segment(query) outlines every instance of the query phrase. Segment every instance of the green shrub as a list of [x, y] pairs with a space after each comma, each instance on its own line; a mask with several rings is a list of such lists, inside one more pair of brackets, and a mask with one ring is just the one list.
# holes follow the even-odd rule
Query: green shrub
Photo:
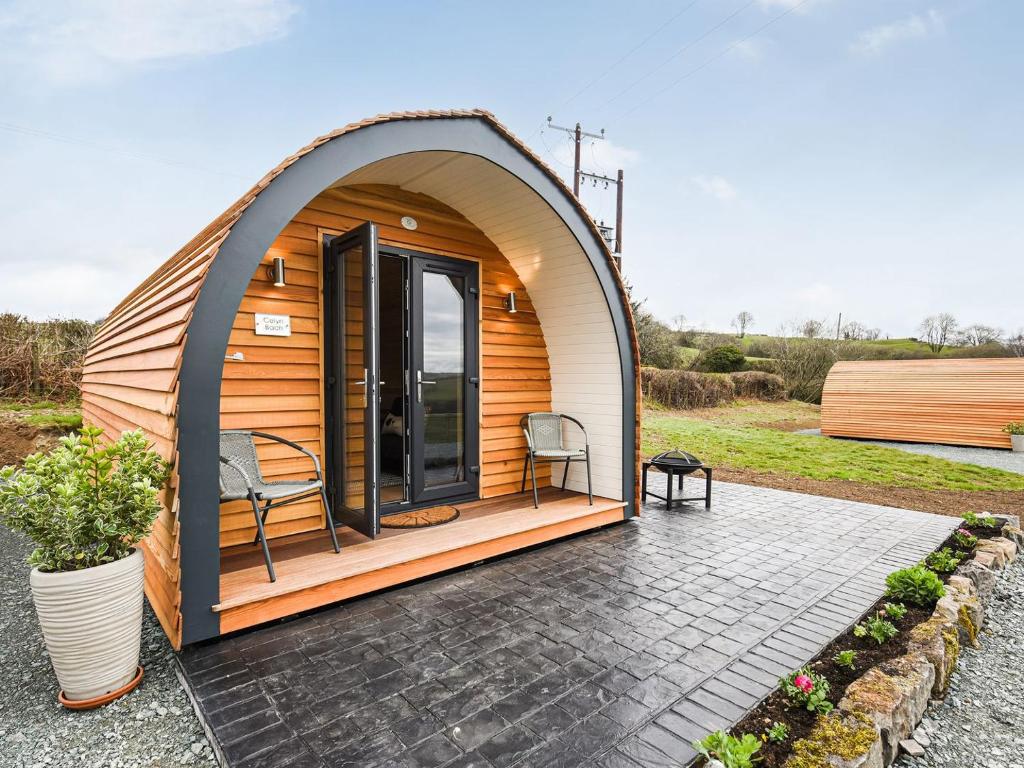
[[720, 730], [707, 735], [703, 740], [693, 742], [693, 747], [697, 752], [708, 760], [717, 759], [727, 768], [752, 768], [756, 759], [754, 755], [759, 751], [761, 744], [757, 737], [752, 734], [745, 734], [740, 738], [729, 735], [724, 731]]
[[916, 565], [889, 574], [886, 579], [887, 590], [886, 595], [900, 601], [924, 608], [931, 608], [945, 593], [944, 585], [934, 572], [922, 565]]
[[115, 442], [105, 446], [101, 441], [103, 430], [86, 425], [78, 435], [61, 438], [59, 446], [47, 455], [37, 454], [26, 457], [23, 468], [7, 467], [0, 470], [0, 522], [29, 536], [38, 545], [29, 558], [30, 565], [49, 572], [78, 570], [111, 562], [131, 554], [132, 547], [148, 533], [160, 509], [158, 495], [166, 476], [165, 462], [149, 449], [142, 431], [126, 432]]
[[694, 367], [701, 371], [719, 373], [728, 373], [742, 370], [746, 361], [743, 351], [734, 345], [715, 346], [702, 353], [694, 363]]
[[876, 612], [875, 614], [864, 621], [856, 625], [853, 629], [854, 636], [859, 638], [870, 637], [880, 645], [886, 642], [897, 635], [899, 631], [893, 624], [884, 618], [882, 612]]
[[1016, 422], [1011, 422], [1005, 425], [1002, 430], [1005, 433], [1011, 435], [1024, 435], [1024, 421], [1020, 421]]
[[779, 682], [782, 691], [789, 701], [791, 705], [805, 708], [809, 711], [819, 714], [826, 714], [834, 708], [832, 703], [827, 698], [830, 686], [825, 676], [813, 671], [808, 667], [803, 667], [781, 678]]
[[960, 558], [956, 556], [951, 548], [945, 547], [926, 556], [924, 562], [926, 566], [937, 573], [953, 573], [961, 562]]
[[741, 371], [729, 374], [730, 378], [736, 387], [736, 396], [740, 398], [770, 401], [784, 400], [786, 394], [784, 380], [776, 375], [754, 371]]
[[752, 371], [756, 371], [769, 374], [779, 375], [779, 366], [775, 360], [766, 358], [755, 358], [748, 356], [746, 359], [746, 369]]
[[735, 399], [736, 388], [730, 378], [726, 376], [679, 370], [666, 370], [646, 367], [641, 369], [641, 388], [644, 397], [665, 407], [676, 409], [690, 409], [712, 407], [731, 402]]

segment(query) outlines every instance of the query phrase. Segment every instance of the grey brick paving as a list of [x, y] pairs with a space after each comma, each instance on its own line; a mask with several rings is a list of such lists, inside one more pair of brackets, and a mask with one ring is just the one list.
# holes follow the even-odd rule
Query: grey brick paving
[[608, 768], [685, 765], [695, 756], [689, 743], [713, 728], [728, 727], [774, 688], [778, 676], [808, 660], [881, 596], [887, 572], [915, 562], [944, 539], [957, 521], [930, 514], [717, 482], [712, 510], [693, 504], [669, 512], [650, 504], [640, 519], [211, 644], [184, 650], [180, 658], [186, 678], [231, 768], [304, 768], [308, 766], [431, 766], [489, 768], [593, 765]]

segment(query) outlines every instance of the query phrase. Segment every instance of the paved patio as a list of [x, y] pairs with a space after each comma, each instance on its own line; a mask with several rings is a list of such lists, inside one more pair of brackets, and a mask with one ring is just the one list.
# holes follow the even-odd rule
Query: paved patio
[[595, 765], [610, 768], [686, 765], [694, 756], [690, 741], [736, 721], [774, 687], [777, 677], [805, 662], [880, 596], [887, 572], [916, 562], [946, 537], [957, 521], [949, 517], [719, 482], [711, 511], [695, 503], [668, 513], [652, 503], [641, 519], [345, 605], [181, 653], [185, 677], [232, 768], [304, 768], [308, 766], [434, 766], [488, 768]]

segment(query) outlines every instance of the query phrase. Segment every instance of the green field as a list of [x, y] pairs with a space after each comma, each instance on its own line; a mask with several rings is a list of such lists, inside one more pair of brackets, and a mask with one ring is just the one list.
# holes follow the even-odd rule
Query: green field
[[712, 466], [791, 475], [817, 480], [847, 480], [876, 485], [933, 490], [994, 491], [1024, 491], [1024, 475], [946, 460], [853, 441], [823, 439], [817, 436], [796, 434], [754, 424], [801, 419], [801, 411], [790, 404], [759, 404], [713, 409], [720, 412], [712, 421], [704, 411], [702, 418], [675, 412], [649, 410], [643, 418], [643, 454], [649, 456], [661, 451], [679, 447], [695, 454]]
[[82, 425], [79, 403], [61, 403], [45, 400], [28, 403], [13, 401], [0, 401], [0, 414], [7, 413], [38, 429], [46, 430], [53, 429], [68, 431], [79, 429]]

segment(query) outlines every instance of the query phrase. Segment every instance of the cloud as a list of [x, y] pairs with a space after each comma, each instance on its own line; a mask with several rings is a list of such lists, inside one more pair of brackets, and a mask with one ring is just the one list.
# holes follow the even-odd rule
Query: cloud
[[0, 13], [0, 47], [6, 49], [6, 58], [54, 83], [69, 84], [99, 80], [118, 72], [150, 65], [223, 53], [273, 40], [287, 33], [288, 23], [298, 8], [289, 0], [60, 0], [17, 0]]
[[858, 54], [868, 56], [878, 55], [891, 46], [903, 41], [918, 39], [925, 39], [943, 34], [945, 27], [944, 15], [931, 8], [923, 15], [915, 14], [907, 18], [887, 24], [880, 25], [864, 31], [850, 47], [851, 51]]
[[834, 307], [839, 297], [838, 292], [830, 285], [818, 282], [806, 286], [798, 291], [798, 298], [807, 304], [824, 307]]
[[730, 202], [734, 200], [738, 197], [738, 193], [734, 186], [721, 176], [711, 176], [699, 175], [691, 178], [693, 185], [703, 194], [723, 202]]
[[761, 60], [767, 46], [767, 41], [763, 40], [755, 40], [750, 39], [737, 42], [730, 48], [730, 53], [736, 57], [747, 61], [751, 61], [755, 62]]

